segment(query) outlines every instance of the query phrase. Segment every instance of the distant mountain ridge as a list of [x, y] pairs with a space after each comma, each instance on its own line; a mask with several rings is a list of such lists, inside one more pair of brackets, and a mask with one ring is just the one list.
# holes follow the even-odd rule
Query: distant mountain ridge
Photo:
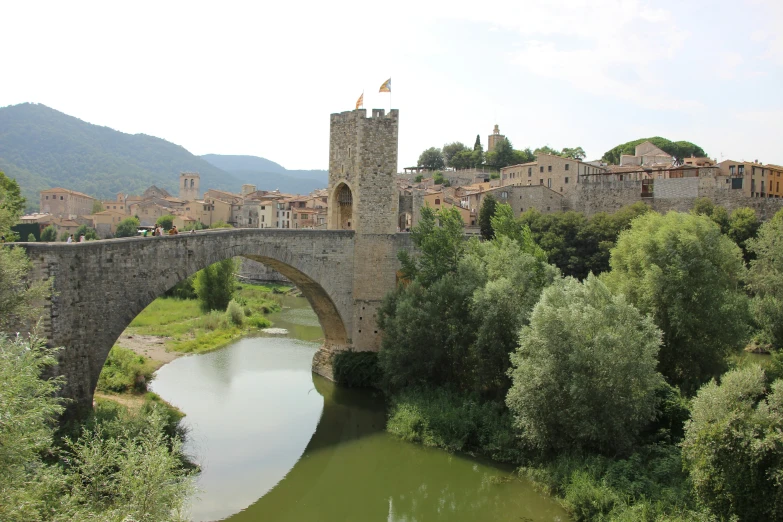
[[[118, 192], [140, 194], [151, 185], [156, 185], [178, 195], [178, 174], [183, 171], [200, 172], [202, 192], [210, 188], [239, 192], [243, 183], [255, 184], [260, 189], [307, 193], [318, 187], [320, 179], [324, 180], [321, 186], [326, 187], [325, 171], [287, 171], [276, 162], [252, 156], [228, 156], [208, 155], [214, 161], [224, 158], [242, 158], [246, 166], [262, 166], [263, 170], [237, 170], [237, 174], [222, 169], [206, 159], [192, 154], [183, 147], [159, 138], [143, 134], [131, 135], [105, 127], [88, 123], [40, 104], [27, 103], [0, 108], [0, 170], [18, 181], [31, 209], [37, 208], [39, 190], [60, 186], [105, 199], [114, 199]], [[305, 176], [299, 179], [299, 172], [316, 172], [315, 177]]]
[[328, 183], [328, 172], [324, 170], [288, 170], [279, 164], [261, 157], [252, 156], [207, 154], [200, 157], [213, 165], [248, 183], [256, 185], [259, 190], [273, 190], [278, 189], [282, 192], [305, 194], [320, 188], [325, 188]]

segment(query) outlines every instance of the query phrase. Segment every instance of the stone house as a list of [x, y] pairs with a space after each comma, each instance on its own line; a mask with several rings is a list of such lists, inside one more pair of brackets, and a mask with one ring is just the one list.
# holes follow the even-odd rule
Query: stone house
[[40, 191], [40, 209], [42, 213], [48, 213], [53, 215], [54, 217], [75, 219], [78, 215], [91, 215], [96, 198], [87, 195], [76, 191], [59, 187]]
[[676, 159], [647, 140], [635, 147], [635, 155], [621, 155], [620, 162], [620, 166], [646, 166], [660, 164], [673, 164]]
[[116, 232], [117, 225], [124, 219], [128, 217], [124, 211], [114, 210], [106, 210], [92, 214], [88, 216], [92, 221], [92, 226], [101, 238], [107, 238], [113, 236]]
[[577, 160], [549, 154], [539, 154], [535, 162], [514, 165], [502, 168], [500, 174], [500, 186], [521, 185], [529, 186], [536, 185], [542, 185], [556, 192], [565, 193], [571, 191], [580, 180], [580, 176], [605, 172], [607, 168]]

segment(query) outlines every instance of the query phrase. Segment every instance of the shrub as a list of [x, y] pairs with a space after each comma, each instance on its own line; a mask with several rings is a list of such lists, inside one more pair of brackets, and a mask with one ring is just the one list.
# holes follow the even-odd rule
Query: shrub
[[377, 387], [381, 381], [382, 373], [378, 363], [378, 354], [375, 352], [366, 352], [342, 351], [335, 354], [333, 360], [333, 368], [335, 381], [339, 384], [348, 387]]
[[204, 329], [213, 331], [215, 330], [228, 328], [230, 321], [226, 314], [215, 310], [214, 310], [198, 318], [198, 326]]
[[135, 237], [138, 233], [138, 227], [140, 223], [138, 219], [134, 217], [124, 218], [116, 227], [115, 237], [119, 238], [126, 237]]
[[97, 389], [104, 392], [123, 392], [131, 390], [140, 391], [145, 391], [147, 384], [153, 377], [152, 366], [146, 358], [130, 350], [115, 345], [110, 351], [106, 361], [99, 377]]
[[267, 328], [273, 325], [272, 324], [271, 321], [265, 317], [261, 315], [252, 315], [246, 319], [246, 324], [252, 327], [257, 328]]
[[695, 494], [700, 501], [721, 517], [740, 517], [744, 520], [783, 520], [783, 380], [776, 380], [768, 390], [763, 369], [756, 365], [731, 371], [723, 376], [721, 384], [712, 381], [701, 388], [693, 401], [691, 420], [686, 424], [684, 440], [682, 446], [685, 465], [690, 472]]
[[495, 402], [483, 402], [476, 396], [467, 396], [444, 388], [432, 389], [410, 389], [402, 392], [392, 398], [387, 430], [405, 440], [452, 451], [479, 452], [497, 461], [517, 463], [522, 459], [512, 425], [512, 418], [503, 405]]
[[55, 242], [57, 239], [57, 233], [55, 227], [51, 225], [46, 226], [41, 233], [41, 242]]
[[245, 314], [243, 309], [241, 305], [233, 300], [229, 302], [226, 313], [229, 319], [234, 325], [238, 326], [242, 326], [244, 322], [245, 318]]
[[582, 283], [572, 278], [562, 279], [543, 291], [541, 299], [533, 310], [529, 327], [523, 328], [520, 334], [520, 347], [512, 357], [512, 386], [506, 400], [522, 439], [533, 448], [548, 450], [590, 449], [608, 453], [627, 452], [632, 446], [639, 431], [655, 417], [656, 391], [664, 381], [655, 368], [661, 334], [648, 316], [644, 316], [622, 297], [613, 296], [599, 279], [591, 275]]

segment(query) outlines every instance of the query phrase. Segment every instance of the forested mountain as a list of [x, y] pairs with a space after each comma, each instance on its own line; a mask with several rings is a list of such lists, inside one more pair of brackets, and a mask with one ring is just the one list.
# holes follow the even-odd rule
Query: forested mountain
[[635, 154], [635, 147], [640, 144], [649, 140], [652, 144], [681, 161], [685, 158], [693, 155], [697, 157], [705, 157], [706, 153], [701, 147], [693, 143], [686, 141], [681, 141], [673, 142], [665, 138], [659, 137], [653, 137], [634, 140], [617, 146], [608, 151], [603, 155], [602, 160], [610, 164], [616, 165], [620, 163], [620, 156], [626, 154], [632, 155]]
[[237, 164], [254, 168], [239, 171], [239, 175], [224, 170], [203, 158], [192, 154], [184, 148], [162, 139], [142, 134], [132, 135], [88, 123], [40, 104], [28, 103], [0, 108], [0, 170], [17, 179], [28, 202], [29, 210], [38, 207], [38, 192], [43, 189], [60, 186], [102, 198], [114, 198], [118, 192], [139, 194], [153, 184], [177, 194], [179, 173], [183, 171], [194, 171], [200, 174], [202, 191], [211, 188], [240, 192], [242, 183], [251, 183], [262, 189], [274, 189], [303, 194], [327, 185], [324, 171], [313, 171], [315, 175], [297, 179], [299, 171], [287, 171], [281, 166], [271, 161], [250, 156], [209, 156], [213, 158], [242, 158], [246, 162]]
[[245, 183], [250, 183], [256, 185], [258, 189], [272, 190], [277, 189], [283, 192], [304, 194], [319, 188], [325, 188], [328, 183], [328, 173], [324, 170], [288, 170], [276, 163], [261, 157], [251, 156], [225, 155], [209, 154], [201, 157], [216, 167], [230, 173]]

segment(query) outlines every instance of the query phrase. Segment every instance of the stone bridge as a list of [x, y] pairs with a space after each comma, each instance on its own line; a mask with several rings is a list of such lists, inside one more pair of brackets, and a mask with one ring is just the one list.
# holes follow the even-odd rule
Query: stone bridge
[[265, 264], [283, 274], [299, 288], [315, 310], [324, 332], [325, 342], [313, 360], [313, 370], [331, 378], [331, 352], [338, 350], [378, 350], [381, 338], [375, 320], [375, 313], [384, 295], [395, 286], [398, 267], [397, 250], [410, 248], [409, 234], [359, 234], [350, 230], [225, 229], [172, 236], [116, 239], [72, 244], [58, 243], [23, 243], [33, 264], [33, 278], [52, 280], [54, 295], [46, 305], [42, 326], [49, 345], [62, 347], [56, 372], [67, 378], [62, 395], [74, 400], [70, 409], [90, 407], [98, 378], [109, 351], [125, 328], [151, 302], [177, 283], [209, 265], [227, 258], [242, 256]]

